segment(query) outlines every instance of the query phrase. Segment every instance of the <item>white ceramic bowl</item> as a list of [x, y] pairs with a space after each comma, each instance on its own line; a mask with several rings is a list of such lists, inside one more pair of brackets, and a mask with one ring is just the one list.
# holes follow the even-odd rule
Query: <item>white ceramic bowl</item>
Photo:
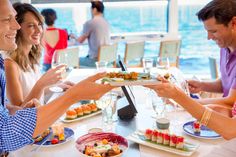
[[86, 145], [93, 145], [95, 142], [100, 141], [104, 139], [108, 139], [106, 140], [119, 144], [119, 146], [122, 151], [123, 152], [117, 155], [111, 157], [121, 157], [128, 148], [128, 141], [123, 137], [119, 135], [114, 133], [101, 132], [97, 132], [95, 133], [89, 133], [85, 135], [84, 135], [77, 139], [76, 143], [76, 147], [79, 152], [79, 156], [84, 157], [88, 157], [87, 155], [83, 154], [83, 150], [84, 150]]

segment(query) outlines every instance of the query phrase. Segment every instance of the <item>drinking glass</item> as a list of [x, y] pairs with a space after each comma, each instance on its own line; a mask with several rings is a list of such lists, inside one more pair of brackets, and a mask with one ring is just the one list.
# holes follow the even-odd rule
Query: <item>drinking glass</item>
[[116, 109], [115, 108], [114, 102], [112, 100], [112, 94], [110, 93], [106, 93], [108, 94], [103, 95], [100, 99], [95, 101], [95, 103], [98, 105], [96, 106], [102, 110], [102, 124], [105, 132], [106, 131], [111, 131], [112, 129], [113, 120], [113, 116], [115, 112]]
[[[52, 68], [54, 68], [60, 65], [65, 65], [66, 67], [59, 70], [61, 73], [62, 80], [60, 81], [56, 84], [49, 88], [51, 91], [56, 92], [63, 92], [63, 89], [57, 85], [63, 82], [63, 80], [65, 80], [69, 73], [73, 68], [74, 67], [71, 67], [67, 66], [68, 62], [69, 62], [68, 55], [67, 53], [66, 53], [55, 51], [52, 59]], [[59, 55], [59, 53], [63, 53], [63, 55]]]
[[166, 107], [164, 103], [164, 99], [160, 97], [152, 90], [150, 93], [151, 95], [152, 107], [155, 112], [156, 116], [155, 114], [155, 119], [164, 117], [164, 114]]
[[143, 58], [143, 62], [144, 72], [146, 73], [150, 73], [151, 72], [151, 68], [153, 68], [153, 59], [151, 58]]
[[97, 72], [105, 72], [106, 71], [108, 62], [104, 61], [99, 61], [95, 62], [97, 70]]

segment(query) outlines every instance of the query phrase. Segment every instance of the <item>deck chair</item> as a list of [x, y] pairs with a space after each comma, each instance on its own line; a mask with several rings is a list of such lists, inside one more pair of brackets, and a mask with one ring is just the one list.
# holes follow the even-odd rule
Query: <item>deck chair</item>
[[178, 67], [179, 65], [179, 58], [180, 52], [181, 40], [173, 40], [169, 41], [161, 41], [160, 45], [159, 56], [159, 64], [161, 65], [165, 64], [166, 60], [162, 60], [165, 58], [168, 58], [170, 66], [173, 66]]
[[209, 59], [209, 63], [211, 78], [213, 79], [217, 79], [218, 77], [218, 70], [217, 65], [216, 58], [211, 57], [207, 58]]
[[65, 49], [56, 50], [54, 53], [53, 60], [51, 61], [55, 61], [59, 64], [66, 64], [68, 67], [79, 68], [79, 47], [77, 46], [71, 46], [73, 47], [69, 47]]
[[127, 67], [142, 67], [143, 63], [142, 65], [142, 61], [144, 54], [144, 49], [145, 43], [143, 40], [142, 42], [138, 42], [126, 43], [125, 53], [124, 58], [124, 63], [125, 63]]
[[117, 50], [117, 44], [113, 44], [109, 45], [103, 45], [99, 47], [98, 54], [98, 62], [100, 61], [104, 61], [108, 62], [108, 66], [112, 65], [112, 67], [116, 67]]

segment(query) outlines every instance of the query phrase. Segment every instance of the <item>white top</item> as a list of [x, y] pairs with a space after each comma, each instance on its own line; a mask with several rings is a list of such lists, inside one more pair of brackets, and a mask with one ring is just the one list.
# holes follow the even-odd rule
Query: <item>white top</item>
[[[26, 98], [28, 94], [29, 94], [36, 83], [40, 78], [41, 76], [40, 68], [39, 65], [36, 65], [35, 68], [35, 72], [31, 67], [29, 71], [25, 72], [20, 68], [18, 64], [16, 65], [18, 65], [19, 75], [19, 79], [20, 81], [23, 94], [23, 98]], [[43, 93], [39, 100], [41, 104], [44, 104], [44, 93]], [[4, 59], [9, 59], [13, 61], [10, 57], [6, 56], [4, 56]]]

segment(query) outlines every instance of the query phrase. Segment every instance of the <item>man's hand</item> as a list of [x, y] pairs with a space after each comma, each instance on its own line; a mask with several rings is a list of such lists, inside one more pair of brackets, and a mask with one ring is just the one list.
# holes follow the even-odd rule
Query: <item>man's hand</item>
[[198, 92], [203, 91], [202, 86], [202, 82], [201, 81], [191, 80], [186, 81], [188, 82], [188, 86], [189, 86], [190, 93], [200, 93]]

